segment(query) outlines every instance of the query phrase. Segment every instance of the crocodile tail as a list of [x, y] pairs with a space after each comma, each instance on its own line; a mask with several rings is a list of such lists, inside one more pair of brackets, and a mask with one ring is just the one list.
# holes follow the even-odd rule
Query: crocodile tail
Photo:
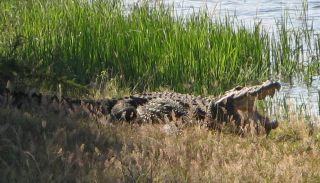
[[117, 102], [117, 100], [113, 99], [107, 99], [102, 101], [90, 100], [85, 100], [73, 99], [61, 96], [60, 98], [56, 95], [45, 94], [39, 93], [33, 90], [27, 92], [19, 91], [12, 91], [7, 88], [1, 89], [0, 98], [0, 107], [7, 107], [5, 106], [21, 109], [31, 110], [36, 111], [51, 112], [58, 113], [62, 115], [72, 115], [76, 114], [85, 115], [95, 118], [107, 117], [111, 112], [112, 109]]

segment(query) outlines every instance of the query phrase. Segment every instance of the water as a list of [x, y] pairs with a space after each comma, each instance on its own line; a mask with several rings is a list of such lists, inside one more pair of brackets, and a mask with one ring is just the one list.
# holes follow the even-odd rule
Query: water
[[[286, 104], [288, 108], [289, 106], [289, 112], [294, 113], [300, 112], [307, 116], [319, 116], [320, 114], [319, 102], [320, 98], [320, 76], [315, 76], [311, 79], [313, 80], [311, 84], [309, 86], [305, 83], [299, 78], [295, 78], [289, 83], [285, 82], [281, 82], [282, 86], [281, 90], [273, 100], [276, 103], [273, 105], [278, 105], [277, 109], [281, 108], [285, 107], [283, 103], [284, 99]], [[276, 102], [279, 101], [278, 103]], [[279, 109], [282, 110], [284, 109]]]
[[[168, 5], [174, 5], [174, 15], [186, 17], [192, 13], [204, 10], [208, 12], [213, 19], [218, 18], [222, 18], [226, 15], [232, 16], [235, 15], [239, 21], [250, 27], [259, 21], [264, 29], [269, 32], [275, 32], [274, 30], [278, 28], [278, 23], [282, 17], [286, 16], [290, 17], [289, 22], [289, 27], [297, 29], [302, 28], [312, 29], [319, 33], [320, 31], [320, 0], [235, 0], [159, 0], [153, 0], [148, 2], [152, 6], [157, 6], [157, 3], [162, 2]], [[292, 79], [291, 83], [280, 81], [282, 85], [282, 89], [273, 100], [274, 113], [281, 111], [301, 112], [305, 115], [310, 116], [320, 116], [319, 96], [320, 98], [320, 76], [316, 76], [311, 79], [312, 81], [310, 85], [305, 84], [301, 78], [297, 77]], [[125, 4], [129, 7], [135, 3], [141, 2], [137, 0], [125, 0]]]
[[[292, 25], [297, 27], [302, 26], [304, 17], [302, 13], [304, 9], [303, 0], [153, 0], [149, 1], [149, 5], [155, 5], [160, 2], [161, 2], [167, 5], [174, 5], [175, 14], [179, 16], [188, 16], [194, 12], [198, 12], [204, 10], [208, 11], [213, 18], [217, 17], [221, 18], [228, 14], [229, 15], [236, 15], [238, 19], [249, 25], [251, 25], [255, 22], [261, 21], [262, 24], [266, 30], [271, 30], [276, 27], [276, 21], [281, 19], [282, 16], [286, 13], [291, 19]], [[308, 20], [309, 26], [313, 26], [315, 30], [320, 30], [320, 0], [307, 0], [307, 8]], [[141, 2], [141, 0], [125, 0], [125, 4], [129, 6], [138, 2]]]

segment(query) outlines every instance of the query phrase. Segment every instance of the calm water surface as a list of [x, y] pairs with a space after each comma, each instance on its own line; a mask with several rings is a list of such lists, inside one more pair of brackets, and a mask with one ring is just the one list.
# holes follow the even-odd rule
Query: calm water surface
[[[174, 13], [178, 16], [188, 16], [194, 12], [198, 12], [202, 10], [208, 11], [213, 18], [220, 18], [226, 15], [236, 15], [237, 19], [248, 26], [252, 26], [253, 24], [261, 21], [261, 25], [269, 32], [274, 32], [274, 29], [277, 29], [277, 23], [284, 15], [288, 15], [290, 17], [289, 26], [296, 28], [305, 26], [304, 21], [305, 16], [303, 13], [304, 8], [308, 18], [307, 25], [308, 29], [313, 28], [316, 32], [320, 32], [320, 0], [307, 0], [307, 6], [304, 6], [302, 0], [162, 0], [165, 4], [174, 6]], [[298, 77], [293, 79], [290, 83], [280, 81], [282, 84], [282, 89], [273, 100], [274, 104], [280, 103], [278, 106], [273, 106], [273, 113], [286, 110], [284, 106], [280, 106], [285, 103], [289, 105], [289, 110], [294, 111], [304, 111], [305, 114], [313, 116], [319, 116], [319, 108], [320, 76], [312, 77], [312, 83], [308, 86], [300, 79]], [[126, 0], [126, 5], [129, 6], [140, 1], [136, 0]], [[149, 2], [152, 7], [153, 6], [160, 1], [154, 0]]]
[[[236, 15], [238, 19], [242, 21], [247, 24], [252, 24], [252, 23], [261, 21], [263, 26], [268, 30], [276, 27], [276, 22], [286, 13], [291, 19], [292, 25], [297, 27], [301, 26], [302, 21], [304, 17], [302, 14], [304, 8], [303, 4], [303, 0], [150, 0], [150, 5], [156, 4], [161, 1], [167, 5], [173, 5], [175, 8], [175, 14], [185, 16], [192, 14], [194, 12], [198, 12], [201, 10], [207, 10], [213, 18], [218, 17], [222, 17], [227, 14], [230, 15]], [[311, 26], [312, 21], [314, 29], [320, 30], [320, 0], [307, 0], [307, 12], [310, 25]], [[135, 3], [142, 1], [140, 0], [125, 0], [126, 4], [130, 6]]]

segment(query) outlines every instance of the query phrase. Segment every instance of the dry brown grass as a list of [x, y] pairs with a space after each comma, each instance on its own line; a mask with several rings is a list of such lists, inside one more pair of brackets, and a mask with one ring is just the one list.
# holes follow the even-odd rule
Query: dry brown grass
[[0, 182], [320, 182], [320, 131], [307, 124], [306, 120], [294, 118], [281, 122], [280, 127], [271, 133], [269, 137], [250, 135], [244, 138], [231, 133], [219, 133], [197, 126], [187, 127], [176, 134], [169, 135], [163, 132], [161, 125], [142, 125], [118, 124], [105, 126], [87, 119], [67, 119], [51, 114], [32, 114], [10, 109], [0, 109]]

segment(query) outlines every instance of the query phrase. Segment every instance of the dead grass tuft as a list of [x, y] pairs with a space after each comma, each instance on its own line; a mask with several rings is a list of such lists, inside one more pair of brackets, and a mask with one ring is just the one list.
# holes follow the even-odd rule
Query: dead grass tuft
[[11, 109], [0, 109], [0, 182], [121, 182], [270, 182], [318, 182], [320, 178], [320, 132], [316, 127], [312, 127], [305, 121], [282, 121], [279, 128], [271, 133], [269, 137], [249, 135], [243, 138], [231, 133], [218, 133], [198, 126], [188, 127], [176, 133], [168, 135], [162, 130], [163, 125], [134, 125], [130, 124], [102, 125], [87, 119], [63, 119], [53, 114], [32, 114]]

